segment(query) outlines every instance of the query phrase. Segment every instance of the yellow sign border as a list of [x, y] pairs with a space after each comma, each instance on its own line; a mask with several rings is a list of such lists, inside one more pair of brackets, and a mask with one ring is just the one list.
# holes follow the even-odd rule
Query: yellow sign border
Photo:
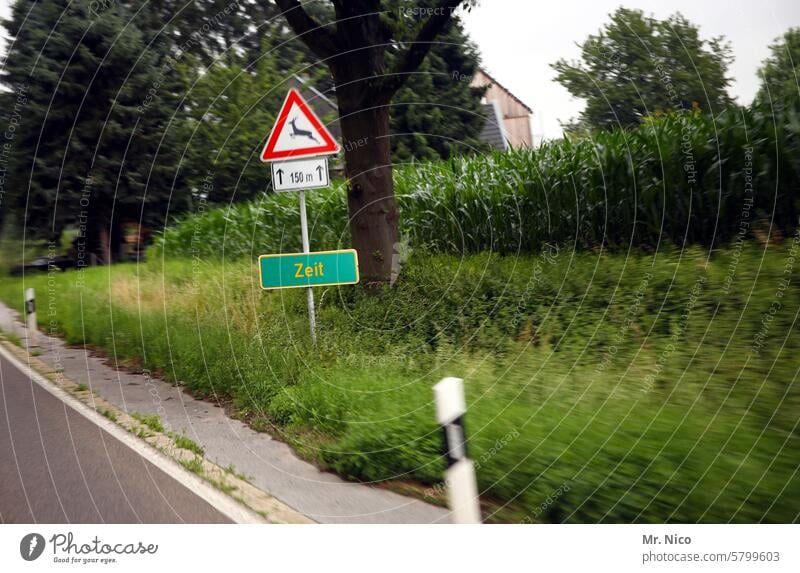
[[[307, 253], [286, 253], [259, 255], [258, 259], [259, 277], [260, 288], [263, 290], [278, 290], [294, 288], [310, 288], [342, 285], [357, 284], [360, 279], [360, 274], [358, 257], [356, 249], [344, 249], [340, 250], [315, 251]], [[273, 287], [264, 287], [261, 278], [261, 258], [278, 258], [301, 255], [330, 254], [333, 253], [353, 253], [355, 264], [355, 281], [327, 283], [308, 285], [292, 285]]]

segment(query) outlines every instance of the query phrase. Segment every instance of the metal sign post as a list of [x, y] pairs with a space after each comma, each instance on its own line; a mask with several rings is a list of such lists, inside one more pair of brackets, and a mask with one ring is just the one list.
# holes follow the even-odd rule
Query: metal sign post
[[314, 113], [297, 90], [291, 88], [286, 97], [261, 154], [261, 161], [272, 163], [272, 184], [275, 192], [298, 190], [303, 254], [262, 255], [259, 259], [262, 289], [306, 287], [311, 338], [313, 345], [317, 344], [315, 307], [312, 287], [335, 284], [354, 284], [358, 282], [358, 266], [355, 251], [336, 251], [311, 254], [305, 199], [305, 190], [330, 186], [327, 156], [338, 153], [341, 149], [333, 136]]
[[[310, 253], [310, 247], [308, 231], [307, 215], [304, 190], [299, 190], [299, 199], [301, 230], [302, 245], [304, 253]], [[310, 285], [306, 290], [307, 294], [307, 302], [312, 344], [316, 345], [316, 324], [313, 289]]]

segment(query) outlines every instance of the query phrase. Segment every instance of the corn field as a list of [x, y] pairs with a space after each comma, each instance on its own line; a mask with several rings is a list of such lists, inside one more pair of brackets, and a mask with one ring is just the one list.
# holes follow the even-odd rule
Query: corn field
[[[395, 167], [395, 190], [401, 210], [401, 234], [413, 247], [438, 252], [471, 253], [489, 250], [506, 254], [538, 251], [546, 243], [570, 244], [580, 248], [605, 247], [614, 250], [632, 247], [657, 248], [663, 244], [717, 246], [758, 234], [777, 236], [788, 234], [796, 227], [800, 208], [800, 112], [790, 111], [780, 118], [757, 111], [734, 108], [714, 117], [696, 112], [655, 117], [636, 129], [602, 132], [589, 137], [548, 142], [537, 148], [459, 158], [438, 162]], [[156, 241], [154, 254], [210, 258], [221, 256], [236, 258], [263, 253], [300, 250], [297, 198], [294, 194], [266, 194], [256, 202], [212, 209], [172, 225]], [[349, 244], [347, 207], [342, 183], [334, 189], [307, 194], [313, 249], [340, 248]]]

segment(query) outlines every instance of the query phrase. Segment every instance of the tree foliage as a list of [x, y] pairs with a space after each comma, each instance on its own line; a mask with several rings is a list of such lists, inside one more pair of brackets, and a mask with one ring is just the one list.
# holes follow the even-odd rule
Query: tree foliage
[[119, 222], [126, 218], [154, 226], [164, 221], [167, 205], [179, 210], [187, 198], [180, 193], [172, 194], [173, 187], [180, 188], [171, 171], [176, 160], [168, 127], [174, 112], [175, 73], [172, 65], [165, 64], [169, 48], [155, 36], [149, 41], [140, 28], [131, 23], [132, 13], [125, 5], [114, 2], [97, 11], [97, 4], [86, 0], [41, 2], [18, 0], [5, 26], [12, 40], [2, 78], [22, 105], [8, 116], [9, 125], [16, 120], [15, 136], [10, 145], [7, 184], [9, 210], [17, 214], [29, 237], [57, 239], [66, 225], [76, 226], [87, 250], [101, 253], [109, 243], [119, 239]]
[[770, 55], [764, 62], [759, 72], [761, 84], [755, 100], [756, 105], [781, 111], [787, 108], [797, 107], [800, 102], [800, 26], [788, 30], [783, 36], [770, 46]]
[[319, 20], [297, 0], [275, 0], [292, 29], [330, 70], [334, 83], [344, 145], [345, 173], [348, 183], [348, 207], [353, 245], [358, 253], [361, 273], [367, 283], [381, 284], [390, 281], [398, 240], [399, 213], [394, 195], [392, 175], [390, 113], [392, 100], [422, 64], [438, 37], [447, 30], [456, 8], [473, 2], [462, 0], [441, 0], [420, 4], [407, 1], [355, 0], [331, 0], [334, 20]]
[[645, 16], [641, 11], [621, 8], [610, 15], [610, 22], [595, 35], [590, 35], [581, 45], [581, 57], [579, 61], [560, 60], [552, 65], [557, 74], [556, 78], [573, 96], [586, 100], [586, 109], [580, 114], [579, 127], [591, 129], [609, 129], [617, 126], [630, 127], [638, 124], [648, 115], [697, 108], [717, 113], [732, 102], [726, 90], [729, 85], [728, 66], [732, 60], [731, 50], [722, 37], [702, 39], [698, 28], [678, 12], [664, 20]]
[[396, 95], [391, 108], [392, 158], [396, 162], [440, 159], [485, 149], [479, 137], [484, 121], [480, 102], [484, 89], [470, 87], [470, 80], [478, 69], [480, 61], [477, 47], [471, 42], [458, 18], [454, 18], [440, 36], [423, 63]]
[[185, 125], [185, 153], [183, 168], [190, 188], [212, 204], [249, 199], [266, 190], [269, 180], [269, 170], [259, 159], [262, 144], [281, 104], [284, 93], [280, 77], [275, 68], [273, 59], [264, 56], [251, 65], [239, 56], [230, 63], [219, 62], [196, 76], [196, 80], [189, 85], [186, 98], [187, 118]]
[[[394, 98], [391, 108], [391, 146], [393, 161], [398, 162], [444, 158], [485, 148], [478, 137], [484, 124], [480, 102], [484, 90], [470, 88], [470, 80], [480, 65], [479, 50], [466, 33], [458, 16], [454, 15], [430, 47], [430, 52]], [[268, 41], [269, 52], [281, 74], [290, 75], [295, 73], [307, 77], [316, 88], [331, 99], [336, 98], [333, 78], [326, 66], [303, 41], [292, 33], [287, 36], [285, 29], [271, 29]], [[384, 2], [382, 14], [398, 40], [410, 41], [413, 28], [401, 16], [408, 13], [417, 18], [426, 14], [426, 9], [434, 9], [437, 3], [432, 0], [412, 2]], [[304, 4], [305, 9], [319, 22], [335, 21], [335, 12], [331, 3]], [[401, 50], [389, 48], [386, 52], [387, 66], [391, 67]]]

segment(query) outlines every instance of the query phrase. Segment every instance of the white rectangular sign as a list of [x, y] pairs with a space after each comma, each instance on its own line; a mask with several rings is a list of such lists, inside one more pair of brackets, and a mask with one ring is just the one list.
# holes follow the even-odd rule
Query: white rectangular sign
[[330, 185], [327, 156], [288, 161], [276, 162], [271, 163], [273, 188], [277, 192], [297, 190], [304, 190], [325, 187]]

